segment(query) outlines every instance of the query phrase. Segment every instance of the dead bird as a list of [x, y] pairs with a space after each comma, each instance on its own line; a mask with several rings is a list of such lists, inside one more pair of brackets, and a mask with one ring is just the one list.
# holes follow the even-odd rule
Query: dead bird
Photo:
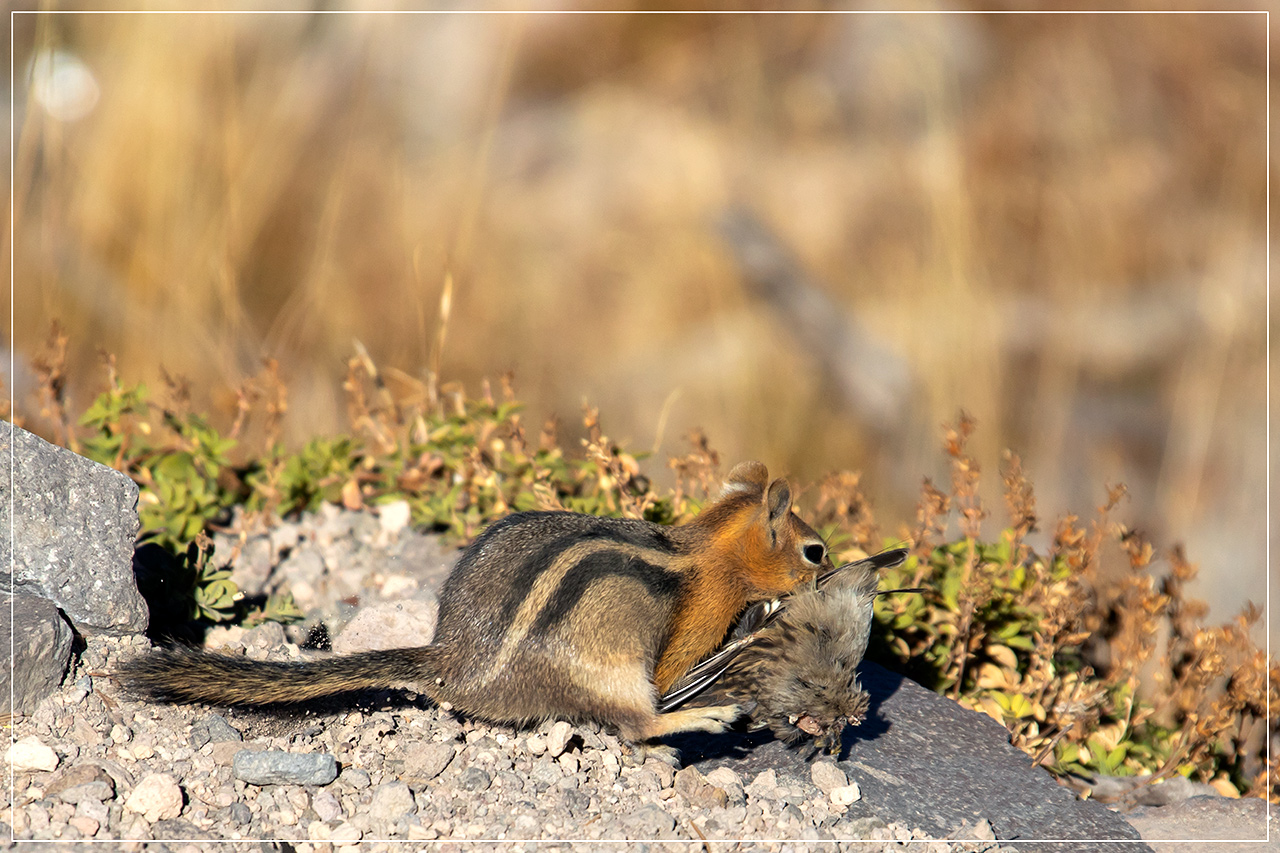
[[878, 591], [878, 570], [901, 564], [908, 554], [904, 549], [895, 549], [828, 572], [813, 584], [783, 597], [754, 605], [745, 612], [736, 630], [722, 648], [690, 671], [662, 700], [664, 710], [686, 703], [696, 706], [729, 702], [740, 704], [748, 711], [753, 731], [767, 727], [783, 742], [796, 743], [806, 736], [813, 737], [817, 749], [831, 754], [839, 749], [845, 726], [862, 724], [869, 706], [869, 697], [858, 681], [856, 670], [865, 653], [871, 626], [874, 599], [877, 595], [914, 590]]

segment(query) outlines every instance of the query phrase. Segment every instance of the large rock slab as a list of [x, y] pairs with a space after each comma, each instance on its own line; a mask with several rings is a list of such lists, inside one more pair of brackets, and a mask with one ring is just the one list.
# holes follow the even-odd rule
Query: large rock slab
[[70, 657], [73, 633], [55, 605], [47, 599], [26, 593], [0, 595], [0, 659], [12, 662], [12, 668], [0, 666], [0, 713], [31, 713], [42, 698], [54, 691], [61, 683]]
[[[862, 726], [847, 729], [838, 765], [861, 788], [862, 798], [851, 805], [847, 816], [875, 818], [924, 830], [936, 838], [965, 838], [966, 829], [986, 819], [998, 840], [1082, 842], [1055, 845], [1055, 850], [1093, 850], [1088, 840], [1133, 840], [1133, 844], [1107, 844], [1108, 851], [1149, 851], [1136, 830], [1120, 817], [1095, 801], [1081, 801], [1010, 743], [1007, 732], [1000, 724], [873, 663], [863, 662], [860, 679], [871, 698], [871, 710]], [[695, 763], [705, 772], [727, 765], [748, 779], [763, 770], [774, 769], [780, 782], [803, 784], [811, 777], [807, 759], [813, 747], [790, 748], [765, 732], [751, 735], [722, 735], [715, 738], [672, 738], [687, 763]]]
[[53, 601], [80, 633], [130, 634], [146, 630], [149, 613], [133, 579], [132, 560], [139, 523], [136, 510], [138, 491], [136, 484], [123, 474], [47, 442], [7, 422], [0, 422], [0, 490], [8, 492], [12, 465], [13, 494], [0, 499], [0, 554], [7, 556], [12, 545], [12, 575], [7, 558], [0, 569], [0, 590], [32, 593]]

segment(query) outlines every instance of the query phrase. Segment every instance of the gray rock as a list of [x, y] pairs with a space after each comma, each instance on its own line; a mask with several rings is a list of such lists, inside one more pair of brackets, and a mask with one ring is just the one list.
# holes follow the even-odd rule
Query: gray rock
[[1217, 853], [1246, 853], [1266, 849], [1257, 842], [1267, 840], [1267, 803], [1259, 798], [1231, 799], [1219, 796], [1197, 796], [1173, 804], [1157, 807], [1140, 807], [1125, 815], [1129, 823], [1134, 826], [1158, 853], [1189, 853], [1206, 850], [1203, 841], [1217, 841], [1211, 848]]
[[[871, 817], [920, 829], [938, 839], [975, 820], [987, 819], [998, 840], [1135, 840], [1123, 850], [1148, 850], [1129, 823], [1097, 802], [1080, 800], [1009, 743], [1007, 730], [990, 718], [969, 710], [869, 661], [860, 668], [860, 681], [872, 698], [867, 721], [846, 731], [839, 768], [862, 788], [862, 799], [851, 806], [845, 818], [856, 820]], [[804, 789], [812, 774], [805, 758], [812, 747], [794, 751], [765, 733], [750, 735], [726, 734], [713, 739], [691, 736], [670, 739], [680, 749], [685, 763], [697, 763], [704, 773], [717, 766], [728, 766], [748, 779], [772, 767], [780, 784]], [[1055, 850], [1092, 849], [1082, 845], [1064, 844]]]
[[243, 740], [241, 733], [229, 724], [225, 718], [220, 715], [211, 713], [195, 724], [193, 731], [197, 728], [201, 728], [207, 733], [208, 741], [215, 743], [238, 742]]
[[327, 785], [337, 777], [336, 759], [331, 755], [323, 753], [292, 753], [277, 751], [253, 752], [246, 750], [235, 754], [233, 761], [233, 773], [236, 778], [249, 784], [259, 785], [280, 784]]
[[132, 561], [139, 524], [136, 509], [139, 488], [127, 476], [51, 444], [7, 422], [0, 422], [0, 483], [9, 481], [11, 447], [14, 459], [12, 502], [0, 500], [0, 553], [8, 553], [12, 528], [13, 575], [0, 570], [0, 590], [33, 593], [52, 600], [80, 633], [132, 634], [146, 630], [149, 611], [134, 582]]
[[[39, 702], [58, 687], [64, 677], [70, 656], [73, 632], [52, 601], [42, 596], [22, 592], [0, 596], [0, 660], [12, 660], [12, 669], [0, 666], [0, 713], [31, 713]], [[10, 650], [11, 636], [15, 643]], [[10, 624], [11, 605], [13, 620]], [[11, 695], [14, 706], [10, 707]]]

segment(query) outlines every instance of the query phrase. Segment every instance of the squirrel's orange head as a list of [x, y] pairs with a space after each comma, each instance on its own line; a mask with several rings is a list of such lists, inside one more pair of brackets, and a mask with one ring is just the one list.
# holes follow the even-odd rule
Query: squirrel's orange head
[[784, 479], [769, 480], [767, 468], [759, 462], [744, 462], [731, 469], [720, 495], [694, 522], [706, 528], [717, 558], [733, 563], [747, 588], [748, 599], [757, 599], [783, 594], [814, 578], [818, 572], [833, 568], [825, 544], [815, 531], [792, 511], [791, 489]]

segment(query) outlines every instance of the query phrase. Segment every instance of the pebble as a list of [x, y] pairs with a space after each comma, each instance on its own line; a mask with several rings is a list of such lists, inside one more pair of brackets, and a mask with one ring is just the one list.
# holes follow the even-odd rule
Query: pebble
[[811, 779], [816, 787], [825, 794], [830, 795], [833, 790], [848, 784], [847, 776], [835, 763], [828, 761], [819, 761], [811, 765], [810, 770]]
[[708, 783], [725, 791], [728, 803], [735, 806], [741, 806], [746, 800], [744, 786], [740, 775], [728, 767], [719, 767], [706, 774], [705, 778]]
[[412, 792], [404, 782], [389, 782], [381, 785], [374, 789], [368, 812], [369, 816], [378, 821], [390, 824], [416, 812], [417, 808]]
[[404, 774], [406, 779], [413, 782], [427, 782], [439, 776], [455, 757], [455, 750], [451, 741], [442, 743], [431, 743], [415, 745], [409, 748], [405, 756]]
[[855, 783], [848, 784], [834, 788], [828, 792], [832, 804], [841, 807], [845, 807], [861, 799], [860, 787]]
[[629, 832], [630, 838], [655, 838], [671, 832], [675, 825], [675, 819], [667, 812], [656, 804], [648, 804], [640, 808], [623, 818], [623, 824]]
[[182, 789], [176, 780], [168, 774], [154, 773], [142, 779], [123, 804], [125, 809], [139, 814], [150, 823], [175, 818], [181, 813], [184, 799]]
[[233, 760], [233, 771], [235, 778], [253, 785], [301, 784], [306, 785], [327, 785], [337, 777], [337, 765], [334, 756], [326, 753], [293, 753], [278, 751], [251, 752], [246, 750], [236, 754]]
[[727, 793], [722, 789], [711, 785], [696, 767], [690, 766], [681, 769], [674, 774], [673, 789], [688, 801], [691, 806], [700, 809], [719, 807], [724, 808], [727, 804]]
[[21, 739], [11, 745], [6, 754], [9, 765], [14, 771], [54, 771], [60, 762], [54, 750], [44, 744], [37, 736], [31, 735]]
[[114, 798], [114, 788], [108, 781], [93, 781], [67, 788], [57, 793], [57, 797], [66, 803], [76, 805], [86, 800], [91, 800], [100, 802]]
[[465, 769], [458, 777], [458, 784], [464, 790], [471, 792], [483, 791], [490, 787], [492, 780], [489, 773], [482, 768], [473, 766]]
[[311, 798], [311, 806], [322, 821], [331, 822], [340, 819], [345, 814], [340, 800], [328, 789], [322, 789]]
[[557, 721], [552, 726], [546, 738], [547, 753], [553, 758], [560, 756], [566, 749], [574, 733], [572, 725], [565, 721]]

